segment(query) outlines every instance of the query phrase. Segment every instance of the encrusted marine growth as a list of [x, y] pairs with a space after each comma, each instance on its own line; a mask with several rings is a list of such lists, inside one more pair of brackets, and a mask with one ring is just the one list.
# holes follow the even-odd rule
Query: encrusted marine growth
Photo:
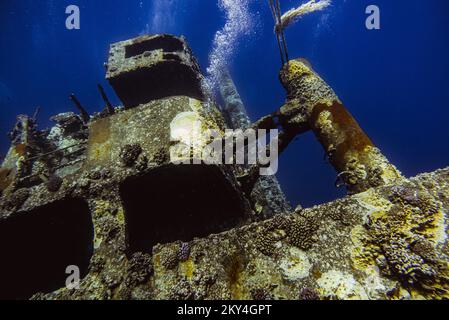
[[[260, 176], [255, 183], [252, 190], [248, 192], [256, 212], [265, 219], [273, 216], [277, 214], [291, 212], [292, 209], [275, 175], [270, 176]], [[251, 121], [235, 84], [228, 69], [224, 68], [221, 72], [218, 84], [223, 102], [224, 103], [222, 112], [230, 128], [246, 130], [250, 127]]]
[[131, 287], [144, 282], [150, 277], [153, 272], [152, 257], [151, 255], [139, 252], [133, 254], [129, 262], [127, 272], [127, 276], [125, 281], [127, 286]]
[[291, 217], [290, 222], [286, 228], [288, 240], [289, 243], [301, 249], [306, 250], [310, 249], [314, 242], [314, 234], [317, 230], [318, 226], [317, 222], [312, 219], [300, 216], [296, 217]]
[[2, 209], [11, 210], [19, 210], [24, 203], [26, 202], [30, 195], [30, 190], [26, 188], [22, 188], [17, 190], [9, 196], [6, 200], [3, 205], [5, 207]]
[[162, 266], [169, 270], [176, 268], [179, 262], [179, 252], [175, 248], [169, 247], [171, 248], [164, 248], [160, 253], [160, 259]]
[[202, 76], [197, 62], [184, 38], [180, 38], [169, 35], [145, 35], [137, 38], [115, 43], [111, 45], [106, 77], [127, 109], [154, 100], [172, 96], [187, 96], [201, 100], [203, 96], [201, 84]]
[[185, 242], [182, 242], [180, 245], [179, 249], [178, 256], [179, 261], [184, 262], [188, 260], [190, 255], [190, 247], [189, 243]]
[[46, 188], [47, 186], [48, 191], [53, 192], [57, 192], [60, 188], [63, 182], [63, 179], [57, 175], [53, 174], [55, 175], [51, 175], [46, 183]]
[[273, 300], [273, 298], [271, 294], [268, 289], [262, 288], [256, 288], [251, 290], [251, 295], [252, 299], [256, 301], [260, 301]]
[[307, 288], [302, 289], [299, 295], [299, 300], [303, 300], [310, 301], [320, 300], [319, 294], [313, 289], [309, 288], [305, 287]]
[[280, 113], [285, 130], [297, 133], [311, 129], [319, 140], [333, 165], [339, 174], [339, 178], [346, 186], [349, 191], [353, 193], [361, 192], [373, 187], [393, 183], [401, 178], [401, 174], [382, 154], [360, 127], [356, 121], [342, 104], [334, 92], [313, 70], [306, 60], [299, 59], [290, 61], [281, 69], [280, 78], [287, 92], [287, 103], [281, 108]]
[[139, 156], [142, 152], [142, 149], [140, 145], [136, 144], [131, 144], [133, 145], [125, 145], [122, 150], [120, 156], [122, 161], [125, 166], [129, 167], [133, 166], [136, 162]]
[[367, 226], [366, 232], [359, 233], [354, 239], [359, 239], [363, 246], [355, 257], [355, 264], [363, 269], [370, 265], [374, 264], [378, 266], [382, 275], [397, 280], [409, 291], [414, 299], [422, 296], [426, 298], [449, 297], [449, 257], [441, 248], [446, 239], [445, 228], [445, 216], [440, 203], [429, 193], [425, 189], [417, 188], [413, 186], [392, 187], [390, 199], [392, 203], [390, 207], [384, 211], [376, 211], [371, 214], [371, 218]]
[[[224, 122], [217, 108], [201, 101], [199, 83], [201, 76], [194, 60], [183, 39], [166, 36], [146, 36], [112, 45], [107, 77], [119, 92], [126, 106], [107, 110], [98, 116], [84, 115], [83, 119], [72, 113], [60, 114], [52, 119], [57, 122], [50, 132], [36, 132], [33, 118], [21, 117], [11, 135], [13, 144], [0, 169], [0, 252], [5, 263], [0, 264], [0, 297], [48, 299], [322, 299], [449, 298], [449, 254], [447, 233], [449, 198], [449, 168], [408, 180], [403, 179], [363, 132], [332, 91], [303, 60], [290, 61], [281, 72], [281, 78], [288, 92], [288, 102], [278, 111], [253, 125], [257, 128], [281, 128], [280, 151], [286, 148], [297, 134], [313, 129], [350, 192], [366, 191], [330, 203], [282, 215], [285, 211], [276, 180], [260, 180], [259, 191], [268, 195], [255, 200], [251, 211], [245, 181], [253, 181], [233, 166], [211, 165], [174, 165], [169, 151], [174, 142], [183, 142], [188, 132], [210, 128], [224, 133]], [[72, 264], [80, 266], [81, 282], [78, 291], [65, 288], [65, 267]], [[161, 74], [165, 77], [162, 86], [171, 85], [172, 77], [176, 78], [174, 87], [160, 91], [158, 87]], [[269, 215], [264, 207], [270, 207], [276, 216], [270, 220], [259, 221]], [[29, 274], [29, 264], [35, 262], [39, 272]], [[178, 141], [172, 139], [172, 129], [176, 129]], [[198, 119], [202, 126], [190, 128]]]
[[276, 240], [271, 233], [268, 233], [264, 230], [256, 234], [256, 236], [255, 243], [260, 252], [261, 252], [265, 255], [270, 256], [274, 255], [275, 251], [276, 251], [275, 244]]
[[264, 227], [259, 230], [255, 235], [255, 244], [258, 250], [267, 256], [274, 256], [279, 251], [275, 244], [283, 239], [284, 240], [291, 245], [303, 250], [308, 250], [312, 247], [315, 238], [315, 234], [318, 229], [318, 223], [315, 217], [304, 216], [299, 212], [292, 215], [278, 215], [264, 224]]
[[13, 181], [13, 170], [9, 168], [0, 168], [0, 196], [6, 188], [10, 186]]

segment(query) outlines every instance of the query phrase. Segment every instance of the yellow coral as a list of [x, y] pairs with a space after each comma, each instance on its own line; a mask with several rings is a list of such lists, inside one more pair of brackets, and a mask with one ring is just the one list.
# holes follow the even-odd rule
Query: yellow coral
[[394, 194], [389, 196], [395, 204], [386, 205], [384, 199], [368, 192], [357, 197], [365, 200], [365, 206], [372, 207], [369, 217], [369, 228], [365, 229], [361, 226], [355, 227], [351, 233], [351, 238], [354, 245], [351, 255], [354, 267], [360, 270], [366, 271], [377, 265], [381, 268], [384, 274], [400, 281], [400, 286], [408, 291], [412, 299], [426, 298], [441, 298], [449, 296], [449, 265], [446, 257], [438, 256], [436, 247], [438, 243], [444, 243], [446, 239], [444, 215], [436, 201], [425, 191], [411, 188], [406, 190], [405, 186], [401, 191], [403, 195]]
[[183, 262], [180, 262], [179, 266], [180, 272], [188, 281], [191, 281], [194, 273], [195, 267], [195, 265], [192, 259], [190, 257], [189, 259]]

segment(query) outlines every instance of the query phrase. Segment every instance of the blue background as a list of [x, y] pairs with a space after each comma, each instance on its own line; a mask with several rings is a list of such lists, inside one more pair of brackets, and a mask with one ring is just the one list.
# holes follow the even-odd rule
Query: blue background
[[[449, 165], [449, 0], [350, 0], [344, 1], [334, 0], [333, 6], [322, 13], [310, 15], [286, 31], [290, 57], [305, 57], [332, 87], [374, 141], [394, 164], [406, 175], [410, 176]], [[6, 153], [9, 142], [4, 134], [11, 129], [18, 113], [32, 114], [37, 105], [43, 108], [39, 120], [42, 127], [49, 126], [48, 118], [52, 115], [74, 109], [66, 97], [73, 91], [90, 112], [99, 111], [103, 104], [96, 88], [96, 83], [102, 83], [115, 104], [120, 103], [104, 79], [104, 67], [110, 43], [134, 37], [145, 32], [167, 32], [186, 36], [203, 69], [206, 69], [214, 35], [225, 23], [224, 16], [214, 0], [162, 0], [158, 1], [116, 0], [101, 1], [97, 0], [0, 0], [0, 153]], [[281, 62], [273, 32], [273, 21], [266, 1], [253, 0], [251, 6], [255, 26], [251, 35], [243, 37], [229, 66], [253, 121], [277, 108], [284, 102], [285, 94], [277, 79]], [[335, 173], [332, 167], [323, 160], [323, 151], [311, 133], [298, 138], [282, 156], [278, 176], [291, 203], [308, 206], [333, 199], [344, 194], [344, 190], [334, 188]], [[365, 27], [365, 8], [372, 3], [381, 8], [381, 31], [368, 31]], [[70, 31], [65, 28], [65, 8], [72, 3], [81, 8], [81, 30]], [[158, 5], [167, 6], [171, 1], [173, 9], [155, 24], [155, 17]], [[280, 0], [284, 11], [300, 4], [299, 0]]]

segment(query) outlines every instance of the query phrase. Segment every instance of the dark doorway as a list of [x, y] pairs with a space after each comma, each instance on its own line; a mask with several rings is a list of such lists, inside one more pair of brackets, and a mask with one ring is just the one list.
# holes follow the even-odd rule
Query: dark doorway
[[189, 241], [196, 237], [202, 237], [229, 229], [236, 226], [244, 217], [244, 203], [239, 194], [226, 179], [220, 169], [214, 166], [198, 165], [172, 165], [156, 170], [144, 176], [136, 178], [129, 178], [120, 187], [121, 196], [124, 203], [127, 226], [127, 233], [131, 252], [141, 251], [151, 253], [153, 246], [158, 243], [168, 243], [178, 240]]
[[15, 217], [0, 223], [0, 299], [27, 299], [37, 292], [49, 293], [65, 286], [65, 281], [68, 276], [65, 272], [68, 265], [74, 265], [79, 266], [82, 278], [86, 275], [93, 250], [93, 226], [88, 205], [85, 201], [73, 199], [66, 199], [29, 211], [21, 213]]
[[183, 42], [176, 38], [171, 36], [160, 36], [154, 38], [134, 43], [125, 47], [125, 58], [130, 58], [144, 53], [145, 52], [150, 52], [156, 50], [161, 49], [165, 52], [178, 52], [183, 50]]

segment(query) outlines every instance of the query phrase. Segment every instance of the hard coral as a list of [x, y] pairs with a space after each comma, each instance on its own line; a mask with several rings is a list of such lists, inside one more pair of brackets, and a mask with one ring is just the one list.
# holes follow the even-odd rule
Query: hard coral
[[0, 193], [6, 189], [13, 181], [13, 180], [11, 177], [11, 175], [12, 169], [1, 168], [0, 171]]
[[263, 288], [257, 288], [251, 290], [251, 296], [253, 300], [258, 301], [273, 300], [273, 296], [271, 294], [267, 289]]
[[122, 149], [120, 155], [120, 157], [122, 161], [125, 166], [129, 167], [133, 166], [136, 162], [139, 156], [142, 152], [142, 149], [140, 145], [136, 144], [131, 144], [129, 145], [125, 145]]
[[131, 285], [135, 286], [136, 285], [145, 282], [151, 275], [153, 271], [152, 259], [151, 255], [142, 253], [138, 252], [133, 254], [129, 262], [127, 271], [126, 284], [130, 286]]
[[151, 162], [156, 163], [154, 164], [160, 165], [170, 160], [169, 154], [165, 148], [160, 148], [160, 149], [156, 151], [156, 152], [151, 159]]
[[188, 260], [190, 255], [190, 247], [189, 243], [183, 242], [180, 245], [179, 251], [178, 254], [178, 259], [183, 262]]
[[270, 256], [272, 256], [275, 252], [275, 238], [269, 233], [268, 233], [264, 230], [265, 231], [258, 232], [256, 236], [255, 243], [257, 247], [257, 249], [265, 255]]
[[161, 263], [166, 269], [171, 270], [175, 268], [178, 265], [179, 261], [178, 252], [174, 250], [171, 248], [165, 248], [161, 251], [160, 255]]
[[30, 195], [30, 191], [26, 188], [16, 190], [7, 200], [6, 203], [6, 209], [12, 210], [16, 210], [20, 209], [22, 205], [26, 202]]
[[311, 301], [320, 300], [319, 294], [314, 290], [306, 287], [300, 292], [299, 296], [299, 300], [306, 300]]
[[288, 223], [288, 218], [281, 214], [277, 214], [274, 218], [268, 221], [266, 225], [267, 230], [271, 231], [274, 230], [279, 229], [283, 229], [287, 227]]
[[51, 192], [57, 192], [60, 188], [63, 182], [63, 179], [57, 175], [51, 175], [46, 183], [47, 190]]
[[170, 294], [170, 299], [173, 300], [193, 300], [195, 296], [195, 292], [193, 291], [192, 287], [189, 282], [185, 280], [181, 280], [178, 284], [178, 285], [174, 287], [172, 292]]
[[429, 298], [440, 296], [440, 292], [449, 292], [449, 257], [439, 253], [438, 244], [445, 232], [441, 219], [442, 214], [439, 203], [425, 190], [412, 186], [393, 187], [389, 197], [393, 205], [388, 211], [375, 213], [371, 216], [371, 220], [367, 226], [367, 235], [365, 239], [361, 239], [363, 246], [361, 258], [366, 260], [373, 259], [383, 274], [398, 281], [410, 291]]
[[139, 171], [143, 171], [147, 169], [148, 167], [148, 160], [147, 156], [143, 155], [140, 155], [138, 158], [136, 165], [136, 169]]
[[314, 233], [317, 231], [318, 227], [317, 223], [312, 219], [306, 218], [301, 216], [293, 219], [289, 225], [288, 225], [286, 229], [289, 243], [301, 249], [306, 250], [310, 249], [314, 242], [313, 237]]

